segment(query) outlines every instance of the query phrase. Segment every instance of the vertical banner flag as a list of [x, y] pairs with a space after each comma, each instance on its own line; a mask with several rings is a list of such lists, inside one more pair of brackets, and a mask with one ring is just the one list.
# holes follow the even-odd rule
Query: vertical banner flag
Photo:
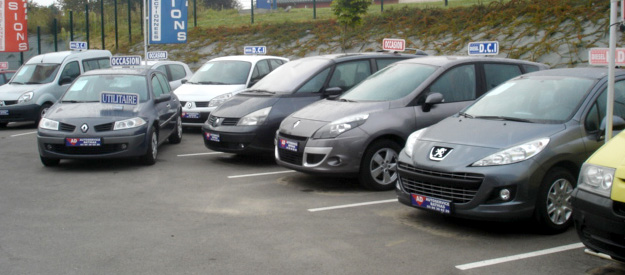
[[149, 11], [149, 44], [161, 44], [186, 43], [187, 39], [187, 16], [188, 0], [150, 0]]
[[0, 0], [0, 52], [19, 52], [28, 51], [27, 26], [27, 0]]

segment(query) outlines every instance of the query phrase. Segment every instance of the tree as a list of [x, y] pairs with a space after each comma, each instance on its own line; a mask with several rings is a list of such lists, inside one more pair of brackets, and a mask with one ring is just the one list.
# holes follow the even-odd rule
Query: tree
[[332, 10], [334, 14], [337, 18], [338, 23], [343, 27], [342, 42], [341, 42], [343, 50], [345, 51], [345, 40], [347, 33], [347, 28], [354, 28], [362, 24], [362, 20], [363, 16], [367, 13], [368, 8], [371, 3], [370, 0], [334, 0], [331, 5]]

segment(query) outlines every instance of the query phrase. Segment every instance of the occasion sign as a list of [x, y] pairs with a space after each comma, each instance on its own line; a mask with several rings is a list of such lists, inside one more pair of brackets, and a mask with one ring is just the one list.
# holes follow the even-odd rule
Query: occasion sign
[[187, 14], [188, 0], [150, 0], [149, 21], [149, 44], [161, 44], [186, 43], [187, 39]]
[[27, 26], [27, 0], [0, 0], [0, 52], [19, 52], [28, 51]]

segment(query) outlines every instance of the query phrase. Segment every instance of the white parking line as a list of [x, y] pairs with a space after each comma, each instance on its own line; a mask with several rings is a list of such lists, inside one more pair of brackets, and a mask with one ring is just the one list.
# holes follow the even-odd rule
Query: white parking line
[[18, 134], [12, 135], [9, 137], [16, 137], [26, 135], [35, 134], [38, 132], [36, 131], [32, 132], [30, 132]]
[[346, 208], [362, 206], [363, 206], [386, 203], [397, 202], [397, 199], [392, 199], [388, 200], [385, 200], [368, 202], [351, 204], [335, 206], [327, 207], [320, 208], [308, 209], [309, 212], [314, 212], [330, 210]]
[[569, 250], [585, 247], [581, 242], [568, 245], [547, 249], [533, 252], [504, 257], [466, 264], [455, 266], [461, 270], [466, 270], [476, 268], [508, 262], [522, 259], [550, 254], [561, 252]]
[[248, 174], [240, 175], [228, 176], [229, 179], [236, 178], [249, 177], [267, 175], [278, 174], [287, 173], [297, 172], [293, 170], [289, 170], [287, 171], [268, 172], [266, 173]]
[[223, 154], [223, 152], [210, 152], [206, 153], [198, 153], [188, 154], [184, 154], [176, 155], [179, 157], [196, 156], [201, 155], [210, 155], [219, 154]]

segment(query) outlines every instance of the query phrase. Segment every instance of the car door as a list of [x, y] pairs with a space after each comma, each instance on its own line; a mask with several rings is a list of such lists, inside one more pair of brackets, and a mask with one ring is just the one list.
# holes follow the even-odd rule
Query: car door
[[153, 91], [155, 98], [155, 104], [154, 106], [159, 120], [158, 125], [159, 139], [159, 143], [166, 139], [174, 128], [171, 126], [172, 114], [171, 110], [172, 106], [172, 103], [170, 99], [164, 100], [163, 97], [170, 96], [169, 87], [166, 80], [164, 76], [160, 74], [154, 73], [151, 77], [151, 83]]

